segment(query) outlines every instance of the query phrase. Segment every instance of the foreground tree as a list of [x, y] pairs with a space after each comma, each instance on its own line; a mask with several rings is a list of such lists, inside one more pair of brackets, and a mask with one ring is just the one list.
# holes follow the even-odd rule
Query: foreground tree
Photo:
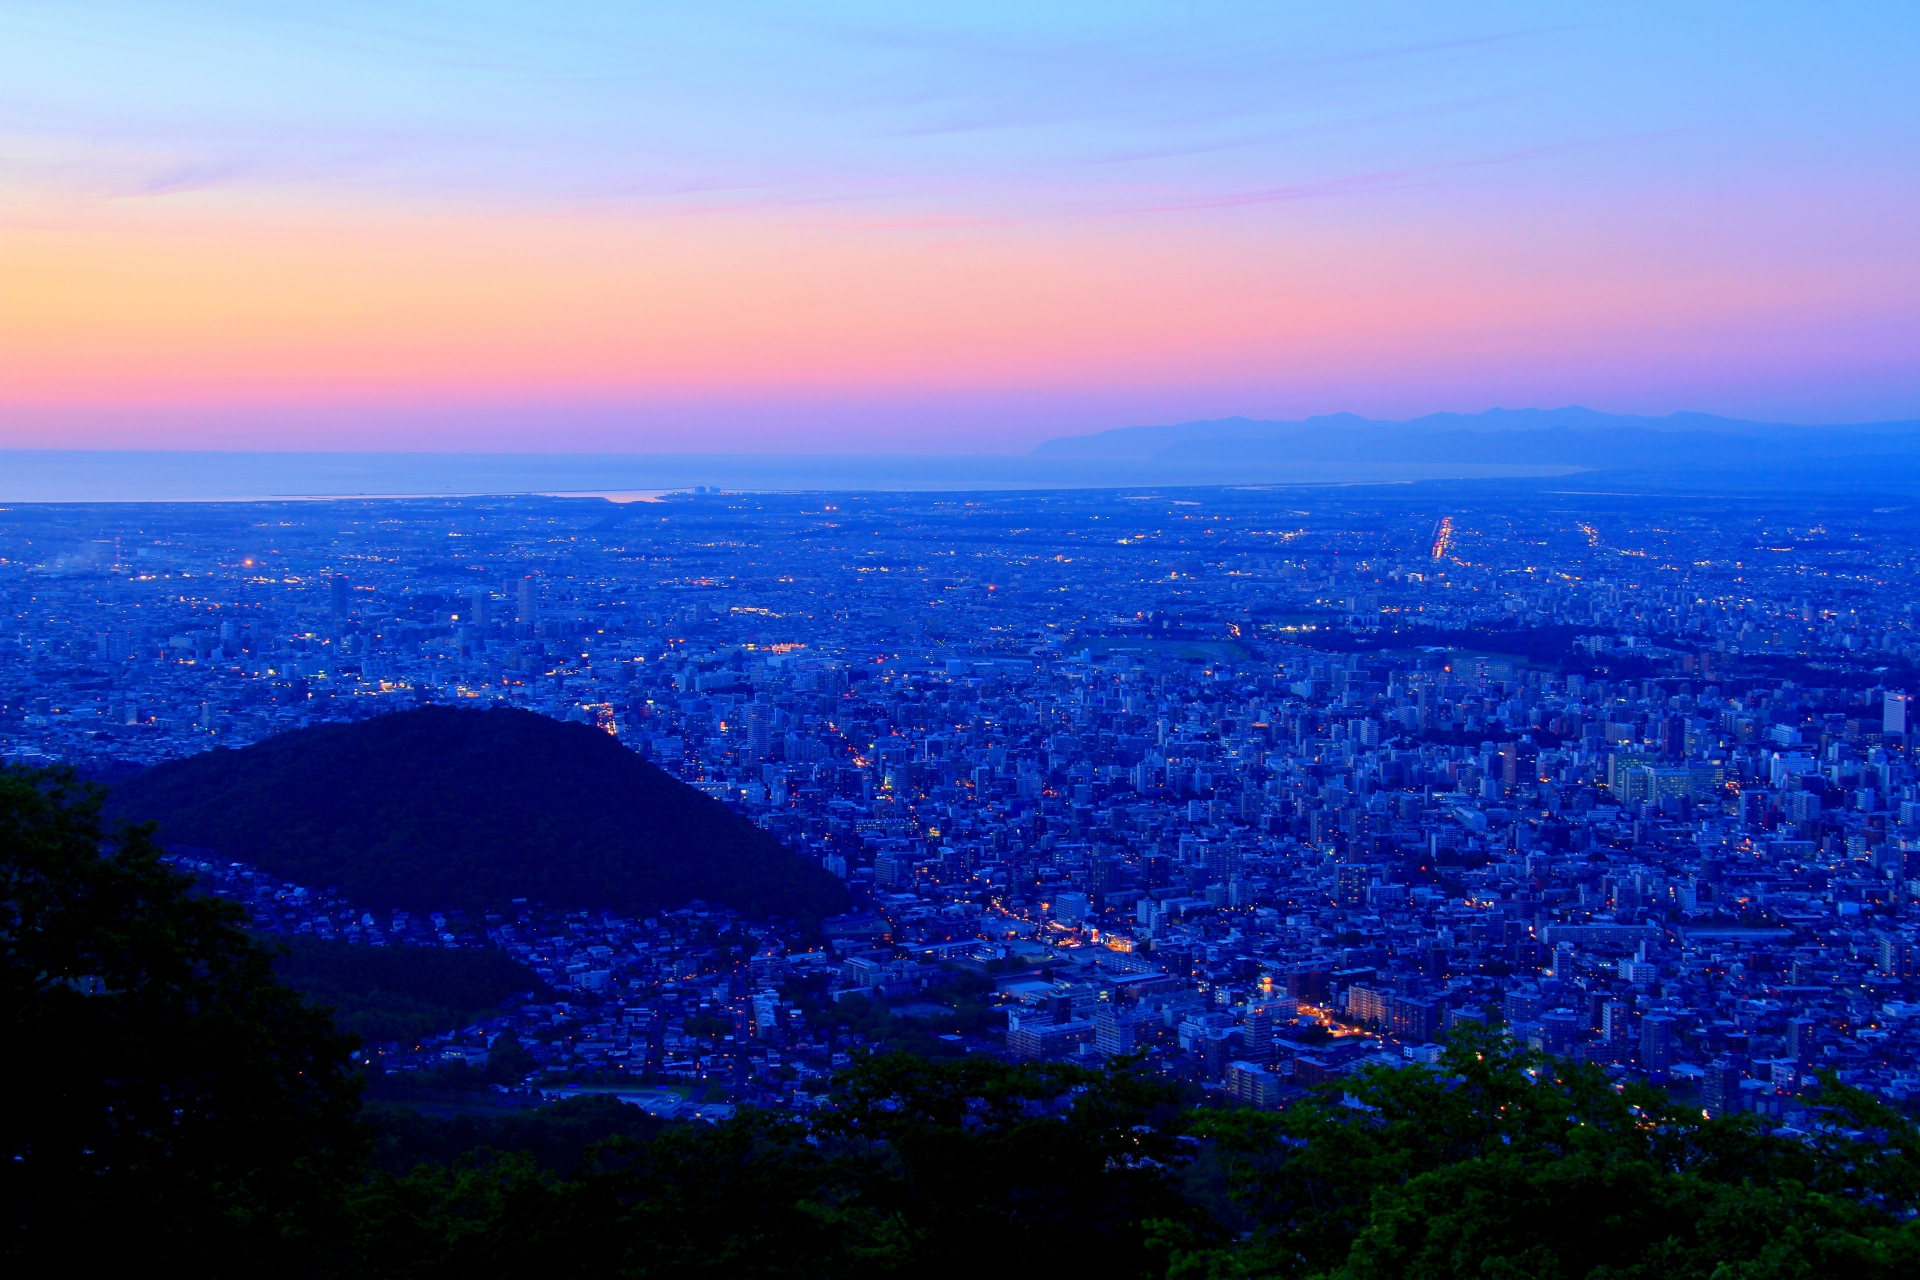
[[1459, 1032], [1436, 1071], [1378, 1068], [1280, 1113], [1224, 1112], [1199, 1125], [1226, 1158], [1230, 1189], [1255, 1229], [1233, 1248], [1197, 1248], [1175, 1232], [1163, 1232], [1175, 1276], [1342, 1276], [1359, 1280], [1504, 1276], [1625, 1277], [1905, 1276], [1920, 1273], [1920, 1132], [1905, 1118], [1857, 1091], [1827, 1082], [1821, 1125], [1811, 1135], [1771, 1134], [1747, 1116], [1713, 1120], [1680, 1110], [1657, 1090], [1614, 1087], [1598, 1069], [1529, 1053], [1502, 1036]]
[[567, 1178], [539, 1170], [524, 1153], [477, 1152], [450, 1165], [422, 1164], [405, 1176], [378, 1175], [355, 1194], [359, 1255], [352, 1273], [414, 1280], [513, 1280], [533, 1274], [553, 1280], [598, 1280], [609, 1277], [805, 1280], [855, 1280], [899, 1274], [897, 1231], [859, 1204], [860, 1189], [843, 1164], [822, 1153], [801, 1122], [750, 1110], [722, 1125], [678, 1125], [646, 1142], [615, 1139], [601, 1145]]
[[0, 1012], [9, 1048], [0, 1075], [8, 1105], [0, 1115], [1, 1255], [17, 1266], [77, 1268], [190, 1261], [200, 1274], [309, 1274], [327, 1268], [343, 1235], [345, 1194], [363, 1159], [349, 1044], [326, 1015], [274, 980], [268, 952], [243, 931], [237, 906], [193, 893], [191, 879], [165, 866], [146, 829], [126, 827], [107, 837], [98, 818], [102, 794], [67, 772], [4, 768], [0, 770]]
[[1080, 1272], [1114, 1278], [1157, 1275], [1158, 1265], [1146, 1249], [1149, 1221], [1172, 1222], [1197, 1235], [1211, 1234], [1207, 1214], [1183, 1195], [1182, 1176], [1193, 1151], [1182, 1139], [1188, 1119], [1171, 1087], [1139, 1076], [1131, 1068], [1093, 1069], [1058, 1063], [1004, 1064], [979, 1055], [937, 1064], [905, 1053], [864, 1059], [836, 1080], [836, 1108], [815, 1125], [859, 1169], [860, 1203], [898, 1225], [906, 1272], [917, 1276], [976, 1275], [984, 1262], [1047, 1274]]
[[1131, 1075], [1052, 1064], [1007, 1065], [980, 1056], [944, 1064], [898, 1054], [860, 1060], [835, 1081], [836, 1108], [812, 1123], [751, 1110], [720, 1126], [676, 1126], [648, 1142], [607, 1142], [565, 1179], [542, 1173], [523, 1157], [491, 1155], [375, 1179], [356, 1195], [364, 1273], [430, 1280], [540, 1274], [544, 1276], [812, 1280], [976, 1275], [997, 1268], [1139, 1277], [1158, 1275], [1159, 1265], [1145, 1248], [1150, 1220], [1180, 1225], [1194, 1239], [1210, 1238], [1205, 1215], [1182, 1196], [1179, 1175], [1188, 1158], [1172, 1091]]

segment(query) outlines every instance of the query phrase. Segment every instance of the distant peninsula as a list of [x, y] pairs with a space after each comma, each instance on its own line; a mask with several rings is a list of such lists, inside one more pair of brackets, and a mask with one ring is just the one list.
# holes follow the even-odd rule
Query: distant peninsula
[[1754, 422], [1689, 411], [1659, 417], [1615, 414], [1572, 406], [1555, 409], [1491, 409], [1474, 414], [1436, 413], [1405, 421], [1382, 421], [1344, 412], [1290, 421], [1265, 421], [1239, 417], [1121, 428], [1047, 440], [1032, 449], [1031, 458], [1053, 462], [1151, 462], [1161, 466], [1201, 467], [1231, 462], [1254, 473], [1281, 464], [1353, 465], [1391, 460], [1402, 464], [1535, 466], [1693, 475], [1731, 471], [1749, 474], [1755, 465], [1785, 468], [1799, 481], [1830, 472], [1849, 480], [1886, 478], [1889, 469], [1907, 475], [1920, 465], [1920, 421], [1806, 425]]

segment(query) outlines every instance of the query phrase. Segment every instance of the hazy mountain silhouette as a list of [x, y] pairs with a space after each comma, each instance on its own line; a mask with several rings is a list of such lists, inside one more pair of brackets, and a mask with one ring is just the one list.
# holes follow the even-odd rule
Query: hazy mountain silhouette
[[161, 843], [207, 847], [299, 884], [336, 888], [368, 908], [496, 910], [518, 897], [553, 907], [644, 911], [704, 899], [752, 914], [815, 918], [844, 909], [846, 890], [837, 879], [721, 803], [666, 774], [597, 729], [514, 709], [469, 710], [435, 706], [358, 722], [301, 729], [237, 750], [224, 749], [161, 764], [113, 788], [108, 815], [158, 822]]
[[1050, 459], [1154, 460], [1163, 463], [1201, 464], [1235, 459], [1244, 464], [1373, 462], [1526, 464], [1640, 471], [1705, 470], [1801, 463], [1858, 465], [1879, 459], [1909, 465], [1920, 458], [1920, 420], [1824, 427], [1760, 423], [1687, 412], [1657, 418], [1607, 414], [1575, 406], [1561, 409], [1490, 410], [1477, 414], [1438, 413], [1407, 421], [1377, 421], [1350, 414], [1325, 415], [1297, 421], [1261, 421], [1238, 417], [1159, 426], [1130, 427], [1044, 441], [1032, 455]]

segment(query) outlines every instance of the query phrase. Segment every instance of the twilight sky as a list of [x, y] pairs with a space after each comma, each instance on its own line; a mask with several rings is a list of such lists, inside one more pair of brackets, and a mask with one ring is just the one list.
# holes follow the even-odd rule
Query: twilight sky
[[1914, 4], [1627, 3], [867, 4], [608, 3], [0, 0], [0, 446], [990, 453], [1102, 428], [1237, 414], [1276, 418], [1343, 410], [1381, 416], [1577, 403], [1619, 412], [1705, 411], [1804, 423], [1920, 417], [1920, 13]]

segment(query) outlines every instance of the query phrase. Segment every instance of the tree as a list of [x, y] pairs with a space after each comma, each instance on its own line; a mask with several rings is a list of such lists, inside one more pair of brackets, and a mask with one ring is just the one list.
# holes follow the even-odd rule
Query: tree
[[489, 1083], [517, 1085], [540, 1066], [515, 1035], [502, 1033], [489, 1047], [488, 1061], [483, 1076]]
[[242, 930], [237, 906], [194, 893], [191, 879], [165, 866], [146, 828], [123, 826], [108, 839], [99, 822], [102, 793], [65, 770], [0, 769], [0, 1010], [7, 1032], [0, 1138], [5, 1257], [17, 1264], [59, 1258], [66, 1270], [191, 1259], [201, 1274], [309, 1274], [325, 1266], [343, 1225], [344, 1193], [363, 1159], [350, 1047], [326, 1015], [274, 980], [269, 953]]
[[901, 1274], [897, 1229], [859, 1203], [860, 1188], [848, 1165], [821, 1152], [800, 1121], [749, 1110], [721, 1125], [678, 1125], [646, 1142], [614, 1139], [598, 1146], [574, 1175], [563, 1180], [540, 1170], [529, 1154], [478, 1153], [451, 1165], [421, 1164], [405, 1177], [379, 1176], [355, 1195], [360, 1249], [354, 1273], [431, 1280], [539, 1276], [560, 1280], [621, 1276], [650, 1280], [753, 1277], [783, 1280], [856, 1280]]
[[1043, 1274], [1071, 1271], [1114, 1277], [1154, 1275], [1158, 1265], [1145, 1249], [1150, 1220], [1180, 1226], [1199, 1239], [1210, 1236], [1205, 1214], [1182, 1196], [1178, 1175], [1191, 1156], [1181, 1139], [1185, 1122], [1172, 1087], [1145, 1079], [1128, 1066], [1103, 1071], [1057, 1063], [1006, 1064], [979, 1055], [943, 1063], [899, 1053], [862, 1059], [835, 1080], [836, 1109], [822, 1116], [815, 1129], [861, 1163], [861, 1204], [901, 1224], [914, 1276], [976, 1275], [983, 1256]]
[[1101, 1071], [1059, 1064], [1006, 1065], [980, 1056], [945, 1064], [894, 1054], [862, 1059], [836, 1080], [836, 1107], [812, 1122], [747, 1109], [722, 1125], [675, 1125], [648, 1141], [615, 1140], [599, 1146], [570, 1178], [554, 1178], [525, 1156], [487, 1156], [375, 1179], [357, 1197], [365, 1273], [422, 1277], [541, 1274], [554, 1277], [621, 1275], [656, 1280], [690, 1277], [762, 1277], [792, 1280], [973, 1276], [990, 1268], [1145, 1277], [1159, 1274], [1162, 1262], [1144, 1248], [1152, 1220], [1203, 1244], [1215, 1238], [1205, 1214], [1182, 1196], [1178, 1175], [1189, 1157], [1172, 1091], [1125, 1070]]
[[1657, 1090], [1615, 1086], [1597, 1069], [1525, 1051], [1503, 1036], [1462, 1028], [1437, 1069], [1372, 1069], [1277, 1114], [1230, 1111], [1197, 1126], [1224, 1154], [1232, 1194], [1255, 1225], [1250, 1237], [1231, 1248], [1198, 1249], [1171, 1235], [1173, 1276], [1337, 1276], [1371, 1280], [1507, 1275], [1680, 1277], [1913, 1274], [1920, 1250], [1913, 1214], [1920, 1191], [1920, 1132], [1895, 1112], [1829, 1079], [1822, 1126], [1807, 1138], [1769, 1133], [1748, 1116], [1712, 1120], [1678, 1109]]

